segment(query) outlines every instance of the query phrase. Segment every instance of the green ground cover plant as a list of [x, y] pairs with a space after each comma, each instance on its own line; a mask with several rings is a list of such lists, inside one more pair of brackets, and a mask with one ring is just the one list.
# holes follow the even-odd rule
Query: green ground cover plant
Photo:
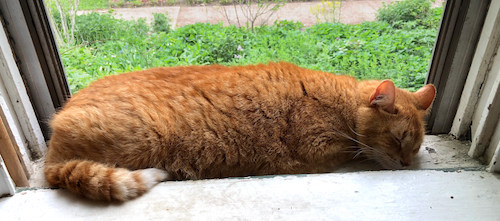
[[289, 21], [280, 21], [271, 26], [256, 26], [252, 32], [250, 28], [201, 23], [170, 29], [163, 14], [155, 16], [162, 21], [153, 22], [150, 27], [144, 20], [128, 21], [113, 18], [111, 14], [100, 15], [96, 13], [78, 16], [75, 33], [78, 45], [68, 48], [61, 48], [62, 57], [72, 92], [76, 92], [95, 80], [108, 75], [161, 66], [221, 64], [226, 65], [241, 65], [261, 63], [272, 61], [288, 61], [303, 67], [339, 74], [347, 74], [360, 79], [393, 79], [397, 86], [413, 90], [418, 89], [424, 84], [441, 14], [442, 8], [431, 9], [428, 18], [403, 22], [390, 23], [385, 21], [376, 21], [353, 25], [338, 23], [322, 23], [306, 28], [300, 23]]
[[104, 9], [109, 7], [109, 0], [80, 0], [79, 9], [82, 10], [89, 10], [100, 9]]
[[433, 23], [440, 22], [432, 19], [429, 19], [436, 13], [442, 14], [442, 6], [441, 10], [437, 9], [432, 9], [431, 6], [435, 1], [433, 0], [405, 0], [401, 1], [390, 2], [388, 5], [383, 1], [383, 6], [378, 10], [376, 16], [377, 20], [382, 21], [388, 22], [394, 26], [398, 27], [400, 23], [414, 21], [423, 25], [431, 26], [436, 24]]

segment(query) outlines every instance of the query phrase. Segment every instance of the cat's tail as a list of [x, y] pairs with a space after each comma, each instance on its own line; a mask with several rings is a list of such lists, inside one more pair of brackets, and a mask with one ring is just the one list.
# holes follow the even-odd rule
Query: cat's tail
[[82, 160], [72, 160], [61, 163], [47, 163], [45, 167], [45, 176], [47, 180], [51, 185], [68, 189], [77, 194], [92, 199], [112, 201], [126, 201], [137, 197], [145, 193], [156, 184], [169, 178], [167, 171], [153, 168], [131, 171], [127, 169], [111, 167], [97, 162]]

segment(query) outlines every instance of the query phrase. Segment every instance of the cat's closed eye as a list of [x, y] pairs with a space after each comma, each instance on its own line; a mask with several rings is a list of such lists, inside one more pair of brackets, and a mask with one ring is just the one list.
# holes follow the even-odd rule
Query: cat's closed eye
[[413, 134], [411, 133], [412, 132], [406, 131], [402, 134], [401, 140], [405, 139], [407, 137], [412, 137]]
[[400, 147], [401, 145], [401, 140], [403, 140], [394, 134], [392, 132], [391, 134], [393, 138]]

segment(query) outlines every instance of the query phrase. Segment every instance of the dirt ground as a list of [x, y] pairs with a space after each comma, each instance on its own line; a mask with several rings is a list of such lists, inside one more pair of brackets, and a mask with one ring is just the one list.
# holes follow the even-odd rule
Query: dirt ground
[[[244, 25], [247, 21], [240, 7], [228, 6], [189, 6], [179, 5], [181, 6], [161, 7], [117, 8], [113, 9], [116, 17], [131, 20], [145, 18], [148, 22], [152, 21], [153, 17], [152, 13], [168, 13], [172, 21], [172, 27], [178, 27], [199, 22], [205, 23], [208, 22], [214, 24], [221, 22], [225, 25], [232, 24], [239, 24]], [[343, 0], [341, 6], [340, 23], [357, 24], [366, 21], [374, 21], [376, 10], [382, 7], [382, 1], [387, 3], [395, 1], [396, 0]], [[254, 23], [260, 26], [263, 22], [270, 25], [275, 21], [288, 20], [299, 21], [307, 27], [311, 26], [317, 23], [317, 17], [311, 12], [311, 8], [322, 3], [319, 1], [308, 2], [287, 3], [276, 11], [267, 21], [258, 20]], [[432, 6], [441, 6], [445, 0], [437, 0]], [[88, 13], [88, 11], [80, 11], [79, 14]], [[108, 10], [98, 10], [98, 12], [105, 12]], [[252, 9], [255, 13], [256, 8]]]

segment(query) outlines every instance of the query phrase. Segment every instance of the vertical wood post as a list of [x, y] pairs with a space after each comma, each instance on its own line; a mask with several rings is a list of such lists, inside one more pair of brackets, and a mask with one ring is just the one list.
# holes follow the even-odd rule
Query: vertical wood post
[[29, 185], [26, 174], [25, 173], [11, 141], [6, 128], [2, 120], [0, 118], [0, 153], [10, 175], [17, 187], [28, 187]]

